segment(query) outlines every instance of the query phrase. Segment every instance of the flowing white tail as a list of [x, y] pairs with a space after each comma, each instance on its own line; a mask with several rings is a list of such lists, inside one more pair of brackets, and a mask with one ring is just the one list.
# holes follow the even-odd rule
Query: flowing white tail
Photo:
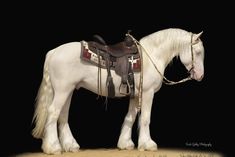
[[35, 111], [33, 119], [34, 122], [35, 120], [35, 125], [36, 125], [32, 132], [32, 135], [36, 138], [41, 138], [43, 137], [43, 133], [47, 117], [47, 109], [48, 107], [52, 102], [54, 95], [54, 94], [48, 70], [48, 61], [50, 57], [51, 53], [52, 52], [48, 52], [46, 56], [45, 62], [44, 65], [43, 78], [36, 98]]

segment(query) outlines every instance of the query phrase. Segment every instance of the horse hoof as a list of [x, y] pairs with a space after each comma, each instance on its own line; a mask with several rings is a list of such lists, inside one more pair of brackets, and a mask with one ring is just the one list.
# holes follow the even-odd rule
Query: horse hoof
[[128, 141], [120, 142], [119, 140], [118, 144], [118, 148], [123, 150], [127, 149], [125, 150], [133, 150], [135, 145], [134, 144], [132, 140], [126, 140]]
[[61, 154], [62, 151], [61, 148], [53, 149], [47, 149], [43, 148], [43, 152], [50, 155], [57, 155]]
[[70, 152], [73, 152], [74, 153], [79, 151], [79, 147], [75, 147], [77, 148], [70, 148]]
[[138, 145], [138, 150], [141, 151], [146, 151], [144, 150], [151, 151], [157, 151], [157, 145], [153, 140], [149, 140], [149, 141], [142, 143]]
[[62, 149], [59, 143], [58, 142], [54, 142], [54, 144], [45, 143], [45, 141], [42, 146], [42, 149], [44, 153], [53, 155], [54, 154], [58, 154], [56, 155], [61, 154], [62, 150]]
[[75, 140], [70, 143], [62, 144], [63, 148], [64, 151], [67, 152], [78, 152], [80, 148], [80, 147]]

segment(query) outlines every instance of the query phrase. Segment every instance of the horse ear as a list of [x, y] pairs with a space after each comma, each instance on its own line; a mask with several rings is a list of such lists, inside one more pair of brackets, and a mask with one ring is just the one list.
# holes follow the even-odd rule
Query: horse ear
[[195, 34], [194, 35], [192, 45], [193, 43], [193, 45], [198, 43], [200, 40], [199, 41], [201, 34], [202, 36], [203, 31], [199, 32], [201, 33]]
[[199, 39], [203, 32], [202, 30], [200, 33], [196, 34], [195, 38], [196, 37], [195, 39], [197, 39], [195, 40]]

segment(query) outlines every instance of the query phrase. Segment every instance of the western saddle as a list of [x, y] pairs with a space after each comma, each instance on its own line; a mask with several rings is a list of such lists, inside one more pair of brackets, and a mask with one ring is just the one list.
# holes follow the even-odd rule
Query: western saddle
[[[129, 60], [132, 57], [139, 57], [138, 49], [135, 43], [131, 37], [130, 36], [126, 36], [124, 40], [124, 41], [111, 45], [106, 44], [102, 37], [98, 35], [94, 35], [94, 41], [89, 41], [88, 44], [89, 49], [98, 55], [99, 59], [101, 55], [104, 58], [107, 71], [107, 79], [106, 83], [108, 90], [108, 97], [115, 97], [115, 88], [113, 82], [113, 78], [112, 78], [110, 70], [113, 69], [115, 70], [115, 73], [121, 77], [121, 83], [119, 89], [120, 94], [128, 95], [132, 98], [134, 97], [135, 93], [134, 75], [133, 68]], [[126, 92], [123, 92], [123, 88], [124, 90]]]

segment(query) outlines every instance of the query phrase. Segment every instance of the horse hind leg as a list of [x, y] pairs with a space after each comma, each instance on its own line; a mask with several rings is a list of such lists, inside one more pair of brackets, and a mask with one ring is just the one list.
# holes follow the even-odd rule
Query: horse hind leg
[[[44, 134], [42, 146], [43, 151], [48, 154], [60, 154], [62, 149], [58, 138], [57, 127], [57, 121], [59, 117], [61, 111], [63, 107], [68, 99], [71, 92], [72, 91], [65, 90], [60, 88], [60, 90], [54, 90], [54, 92], [55, 94], [51, 105], [49, 106], [47, 111], [48, 113], [47, 119], [44, 131]], [[68, 89], [67, 87], [66, 89]]]
[[72, 134], [68, 123], [69, 110], [72, 96], [72, 92], [71, 92], [66, 102], [66, 103], [62, 109], [60, 114], [59, 117], [59, 122], [58, 120], [59, 128], [58, 126], [59, 132], [59, 136], [60, 142], [62, 147], [65, 152], [76, 152], [78, 151], [80, 147], [75, 139]]

